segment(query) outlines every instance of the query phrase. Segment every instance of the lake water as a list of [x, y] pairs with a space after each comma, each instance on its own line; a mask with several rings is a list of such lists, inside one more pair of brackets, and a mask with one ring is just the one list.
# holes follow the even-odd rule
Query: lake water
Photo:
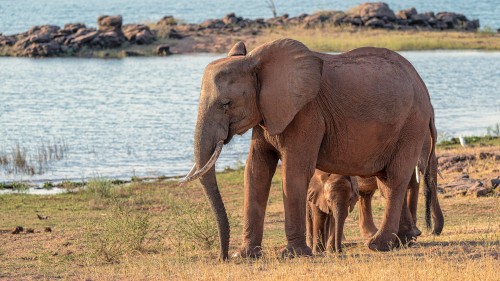
[[[0, 152], [9, 152], [18, 144], [29, 153], [35, 154], [37, 148], [44, 144], [64, 142], [68, 148], [67, 157], [50, 165], [47, 173], [34, 176], [8, 174], [0, 168], [0, 182], [14, 180], [29, 180], [41, 182], [48, 180], [76, 180], [98, 177], [129, 178], [133, 176], [164, 176], [181, 175], [187, 172], [193, 163], [193, 137], [202, 73], [206, 64], [222, 56], [211, 54], [167, 56], [163, 57], [112, 59], [55, 58], [49, 59], [0, 58]], [[438, 129], [441, 136], [454, 136], [486, 133], [486, 128], [500, 122], [500, 52], [458, 51], [426, 51], [422, 52], [402, 52], [415, 66], [428, 86], [435, 109]], [[224, 148], [223, 153], [217, 164], [218, 169], [235, 166], [245, 161], [250, 137], [249, 133], [241, 137], [235, 137], [231, 143]]]
[[[200, 0], [196, 1], [156, 0], [127, 1], [121, 0], [66, 0], [62, 1], [48, 0], [39, 1], [31, 0], [0, 0], [0, 33], [9, 34], [27, 31], [32, 25], [51, 24], [62, 25], [72, 22], [82, 22], [90, 26], [96, 26], [97, 17], [104, 14], [119, 14], [123, 15], [125, 23], [149, 22], [155, 22], [166, 15], [172, 15], [189, 23], [198, 23], [208, 18], [220, 18], [230, 12], [236, 12], [237, 15], [249, 18], [271, 17], [272, 13], [268, 7], [265, 0], [246, 2], [235, 0]], [[498, 0], [443, 0], [439, 1], [425, 0], [421, 1], [399, 0], [385, 0], [394, 11], [412, 7], [416, 7], [419, 12], [434, 11], [450, 11], [464, 14], [470, 19], [480, 19], [481, 26], [500, 27], [500, 6]], [[337, 1], [319, 0], [304, 1], [294, 0], [275, 0], [278, 14], [289, 13], [292, 17], [303, 13], [310, 13], [321, 10], [345, 10], [366, 1], [362, 0]]]

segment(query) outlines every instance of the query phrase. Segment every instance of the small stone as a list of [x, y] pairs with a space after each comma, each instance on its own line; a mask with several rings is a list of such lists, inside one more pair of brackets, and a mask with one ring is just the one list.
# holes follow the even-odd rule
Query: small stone
[[156, 49], [156, 54], [160, 56], [166, 56], [172, 54], [170, 50], [170, 46], [168, 45], [158, 45]]
[[27, 228], [26, 231], [26, 233], [33, 233], [36, 231], [32, 228]]
[[499, 186], [500, 184], [500, 175], [499, 177], [492, 179], [491, 180], [491, 184], [493, 188], [495, 188]]
[[19, 233], [24, 231], [24, 228], [22, 226], [18, 226], [10, 233], [15, 234], [19, 234]]
[[51, 227], [45, 227], [44, 230], [44, 232], [52, 232], [52, 231]]
[[471, 193], [476, 196], [474, 197], [484, 197], [488, 195], [488, 193], [490, 193], [492, 189], [490, 188], [485, 187], [481, 187], [477, 189]]

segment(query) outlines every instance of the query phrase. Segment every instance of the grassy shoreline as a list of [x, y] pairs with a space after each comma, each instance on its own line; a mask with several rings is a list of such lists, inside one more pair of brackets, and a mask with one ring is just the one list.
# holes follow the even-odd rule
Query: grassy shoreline
[[[500, 245], [500, 197], [439, 196], [445, 219], [445, 227], [441, 236], [432, 236], [424, 225], [424, 200], [419, 201], [418, 227], [425, 232], [414, 245], [386, 253], [373, 252], [367, 249], [358, 229], [358, 205], [346, 220], [345, 232], [347, 239], [344, 253], [289, 260], [276, 259], [278, 250], [285, 244], [284, 219], [281, 184], [281, 175], [278, 170], [272, 182], [266, 215], [263, 245], [265, 256], [257, 261], [232, 259], [223, 265], [217, 262], [218, 247], [217, 234], [212, 214], [199, 183], [195, 182], [180, 186], [173, 180], [161, 181], [121, 183], [114, 184], [110, 180], [97, 179], [89, 182], [87, 189], [65, 194], [42, 196], [23, 194], [0, 195], [0, 280], [24, 279], [159, 280], [211, 280], [223, 278], [231, 279], [288, 280], [307, 279], [330, 280], [332, 276], [357, 280], [385, 280], [396, 275], [402, 279], [479, 280], [496, 280]], [[230, 250], [235, 252], [241, 241], [241, 222], [243, 218], [243, 169], [218, 173], [219, 186], [232, 224]], [[485, 152], [489, 149], [497, 149], [500, 145], [487, 147], [477, 143], [465, 148], [456, 146], [438, 148], [438, 154], [455, 155]], [[481, 160], [470, 166], [467, 171], [473, 178], [495, 168], [488, 159]], [[373, 203], [376, 224], [380, 222], [384, 205], [382, 197], [377, 193]], [[454, 171], [442, 171], [446, 180], [438, 179], [440, 184], [457, 176]], [[10, 233], [19, 225], [26, 229], [18, 234]]]
[[[21, 181], [6, 181], [4, 182], [0, 181], [0, 190], [5, 189], [16, 190], [23, 193], [31, 187], [37, 187], [47, 189], [57, 188], [64, 189], [69, 191], [76, 190], [83, 187], [86, 183], [83, 181], [60, 181], [56, 182], [48, 181], [41, 183], [38, 185], [34, 185]], [[463, 138], [468, 148], [483, 147], [500, 147], [500, 136], [488, 135], [483, 136], [465, 136]], [[177, 176], [140, 177], [133, 176], [129, 179], [109, 179], [112, 184], [118, 185], [129, 184], [135, 182], [143, 182], [160, 181], [178, 178], [184, 175], [179, 175]], [[456, 150], [462, 148], [459, 138], [454, 137], [443, 141], [437, 144], [437, 150], [440, 151]], [[0, 161], [0, 167], [1, 169], [3, 164], [7, 164], [7, 160], [3, 162]], [[20, 162], [25, 163], [26, 159], [20, 159]], [[234, 171], [230, 168], [226, 168], [226, 171]], [[0, 153], [0, 160], [5, 153]]]
[[[94, 50], [83, 49], [74, 54], [62, 54], [57, 57], [66, 57], [71, 56], [87, 58], [122, 58], [132, 56], [157, 56], [156, 47], [160, 45], [169, 45], [173, 54], [206, 53], [226, 53], [237, 41], [244, 41], [250, 50], [257, 46], [275, 39], [288, 37], [301, 41], [312, 50], [323, 52], [344, 52], [358, 47], [369, 46], [388, 48], [395, 51], [454, 50], [471, 50], [500, 51], [500, 34], [487, 29], [474, 32], [448, 31], [401, 31], [347, 27], [339, 27], [305, 28], [297, 26], [280, 27], [266, 28], [256, 35], [240, 34], [208, 34], [201, 36], [189, 36], [180, 40], [169, 39], [167, 35], [160, 31], [156, 42], [148, 45], [125, 44], [119, 48]], [[0, 57], [14, 56], [12, 47], [0, 47]]]
[[328, 28], [308, 30], [297, 28], [289, 28], [291, 29], [273, 30], [264, 34], [263, 37], [270, 40], [282, 37], [290, 37], [302, 42], [310, 48], [316, 51], [329, 52], [342, 52], [364, 46], [370, 46], [387, 48], [396, 51], [423, 50], [483, 50], [496, 51], [500, 50], [500, 34], [489, 32], [460, 32], [430, 31], [393, 31], [381, 30]]

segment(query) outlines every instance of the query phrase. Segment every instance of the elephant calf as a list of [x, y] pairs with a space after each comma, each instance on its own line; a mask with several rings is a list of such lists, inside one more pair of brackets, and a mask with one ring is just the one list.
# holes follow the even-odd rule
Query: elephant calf
[[[324, 251], [326, 246], [326, 250], [330, 252], [334, 251], [341, 252], [341, 243], [343, 235], [343, 227], [348, 214], [354, 208], [359, 196], [357, 181], [355, 177], [351, 177], [326, 173], [317, 169], [310, 182], [308, 190], [308, 201], [307, 206], [308, 208], [306, 220], [307, 226], [307, 240], [309, 245], [312, 249], [314, 254]], [[335, 242], [335, 248], [332, 246]]]

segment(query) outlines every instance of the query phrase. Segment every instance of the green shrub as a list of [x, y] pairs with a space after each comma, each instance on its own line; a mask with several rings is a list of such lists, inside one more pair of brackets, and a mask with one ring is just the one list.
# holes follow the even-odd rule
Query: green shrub
[[87, 222], [85, 240], [87, 248], [92, 259], [98, 261], [103, 261], [109, 263], [118, 263], [126, 256], [141, 252], [146, 249], [146, 244], [154, 239], [157, 234], [156, 228], [152, 226], [149, 215], [139, 212], [120, 204], [114, 204], [112, 213], [101, 220]]
[[[202, 249], [211, 249], [218, 244], [218, 231], [216, 222], [212, 211], [207, 202], [191, 202], [185, 199], [177, 198], [170, 196], [168, 200], [169, 208], [167, 217], [170, 223], [169, 230], [172, 241], [178, 244], [187, 244], [193, 248]], [[232, 228], [238, 227], [239, 222], [235, 217], [228, 214], [229, 223]]]
[[113, 185], [111, 180], [99, 178], [97, 178], [90, 180], [86, 185], [86, 187], [85, 192], [93, 197], [105, 199], [103, 198], [110, 198], [112, 195], [112, 189]]

